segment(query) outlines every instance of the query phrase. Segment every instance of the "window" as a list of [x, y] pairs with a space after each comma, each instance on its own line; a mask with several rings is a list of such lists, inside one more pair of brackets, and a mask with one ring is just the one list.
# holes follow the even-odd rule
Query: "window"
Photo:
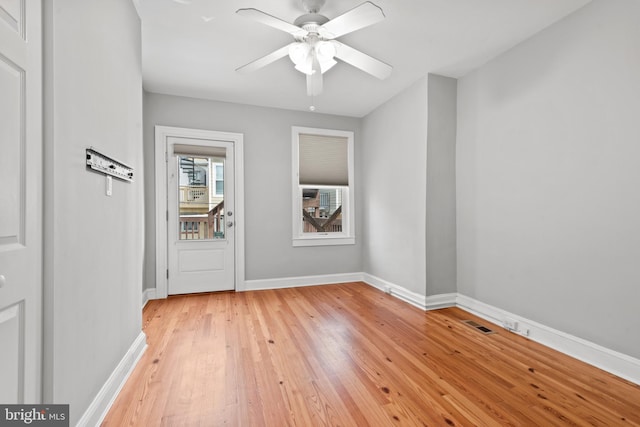
[[178, 210], [179, 214], [179, 240], [201, 240], [220, 239], [225, 237], [224, 220], [224, 164], [226, 157], [226, 149], [221, 147], [205, 147], [174, 144], [174, 153], [177, 157], [178, 164], [179, 202]]
[[214, 180], [215, 178], [214, 195], [217, 196], [224, 196], [224, 167], [223, 163], [213, 163], [213, 167], [215, 171]]
[[292, 127], [292, 157], [293, 163], [292, 186], [293, 210], [293, 246], [339, 245], [355, 243], [354, 231], [353, 154], [354, 132], [297, 127]]

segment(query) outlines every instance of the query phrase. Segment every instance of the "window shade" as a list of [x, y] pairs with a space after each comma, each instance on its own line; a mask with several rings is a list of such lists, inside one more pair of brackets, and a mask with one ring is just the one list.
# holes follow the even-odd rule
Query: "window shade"
[[305, 134], [299, 134], [299, 184], [304, 185], [321, 185], [344, 186], [348, 186], [348, 139], [345, 137]]
[[211, 157], [226, 158], [226, 148], [222, 147], [215, 147], [194, 145], [178, 144], [174, 144], [174, 151], [173, 149], [175, 155], [190, 156], [200, 156]]

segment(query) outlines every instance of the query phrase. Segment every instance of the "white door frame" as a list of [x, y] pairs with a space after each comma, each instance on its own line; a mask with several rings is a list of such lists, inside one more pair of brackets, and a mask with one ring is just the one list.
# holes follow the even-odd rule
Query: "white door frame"
[[155, 130], [155, 183], [156, 251], [156, 287], [155, 298], [159, 299], [168, 297], [168, 288], [167, 271], [168, 265], [167, 252], [168, 244], [167, 221], [167, 138], [172, 137], [227, 141], [233, 143], [234, 149], [235, 210], [234, 214], [235, 242], [235, 291], [245, 291], [244, 229], [244, 190], [243, 149], [243, 134], [196, 129], [162, 126], [156, 125]]

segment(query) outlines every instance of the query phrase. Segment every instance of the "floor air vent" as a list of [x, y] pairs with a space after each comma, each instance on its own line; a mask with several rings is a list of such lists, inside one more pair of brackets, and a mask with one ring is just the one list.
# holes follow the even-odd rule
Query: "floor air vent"
[[497, 332], [472, 320], [463, 320], [462, 322], [473, 328], [478, 330], [479, 331], [484, 334], [492, 334]]

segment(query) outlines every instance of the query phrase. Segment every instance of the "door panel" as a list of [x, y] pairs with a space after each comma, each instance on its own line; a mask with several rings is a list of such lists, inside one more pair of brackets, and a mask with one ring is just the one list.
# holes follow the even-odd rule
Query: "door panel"
[[22, 27], [24, 6], [24, 0], [0, 0], [0, 21], [4, 21], [5, 25], [19, 34], [22, 34]]
[[22, 353], [24, 348], [21, 342], [22, 336], [21, 330], [24, 326], [22, 321], [23, 309], [23, 304], [16, 304], [0, 311], [0, 335], [3, 345], [3, 351], [0, 352], [0, 375], [3, 385], [0, 389], [0, 402], [16, 402], [20, 400], [22, 391], [24, 384], [21, 366], [21, 361], [24, 358]]
[[22, 137], [24, 124], [23, 109], [24, 102], [22, 98], [24, 77], [24, 70], [8, 59], [0, 55], [0, 107], [0, 117], [2, 117], [2, 126], [0, 126], [0, 141], [2, 141], [2, 155], [0, 161], [0, 207], [0, 244], [8, 244], [21, 242], [22, 229], [24, 222], [24, 181], [25, 177], [21, 172], [24, 168], [25, 141]]
[[177, 294], [231, 290], [235, 289], [234, 230], [233, 226], [234, 190], [233, 174], [234, 154], [233, 142], [189, 138], [167, 137], [167, 151], [168, 261], [168, 294]]
[[190, 249], [178, 250], [179, 264], [179, 271], [183, 273], [194, 272], [213, 272], [223, 270], [225, 263], [225, 250], [223, 249], [196, 250]]
[[39, 403], [41, 394], [42, 308], [42, 124], [41, 2], [36, 0], [0, 0], [0, 293], [0, 403]]

